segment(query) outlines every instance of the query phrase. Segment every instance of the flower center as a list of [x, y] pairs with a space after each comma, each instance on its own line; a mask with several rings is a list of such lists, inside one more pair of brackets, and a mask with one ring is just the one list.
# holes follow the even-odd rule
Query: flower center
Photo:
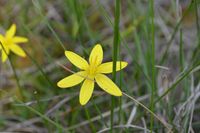
[[97, 66], [93, 64], [91, 64], [88, 68], [87, 73], [89, 74], [87, 75], [95, 76], [97, 68]]
[[98, 65], [97, 62], [97, 56], [93, 57], [93, 59], [91, 61], [87, 71], [88, 73], [88, 75], [95, 76]]
[[4, 43], [6, 44], [4, 45], [9, 45], [13, 43], [12, 38], [6, 38]]

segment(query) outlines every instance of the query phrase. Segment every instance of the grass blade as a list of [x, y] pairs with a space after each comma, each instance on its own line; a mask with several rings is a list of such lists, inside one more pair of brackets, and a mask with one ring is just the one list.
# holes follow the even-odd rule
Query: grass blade
[[[116, 64], [118, 53], [119, 46], [120, 42], [119, 34], [119, 30], [120, 14], [120, 0], [115, 0], [115, 16], [114, 29], [114, 33], [113, 48], [113, 69], [112, 67], [113, 71], [112, 75], [113, 77], [113, 81], [116, 82]], [[112, 133], [113, 131], [113, 118], [114, 112], [115, 100], [113, 96], [111, 96], [111, 115], [110, 120], [111, 128], [110, 132]]]
[[[151, 72], [152, 76], [151, 89], [151, 102], [150, 100], [151, 111], [154, 112], [154, 103], [153, 105], [154, 99], [155, 94], [154, 96], [154, 94], [156, 90], [155, 77], [155, 35], [154, 20], [154, 0], [151, 0], [150, 3], [150, 14], [151, 18], [150, 16], [151, 30], [151, 66], [152, 72], [151, 70], [152, 74]], [[150, 127], [151, 131], [151, 133], [154, 125], [154, 117], [151, 113], [150, 123]]]

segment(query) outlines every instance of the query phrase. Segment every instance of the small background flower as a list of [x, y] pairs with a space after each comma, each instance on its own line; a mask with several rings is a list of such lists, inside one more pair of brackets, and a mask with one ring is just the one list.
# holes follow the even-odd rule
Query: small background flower
[[2, 62], [5, 62], [6, 61], [8, 57], [6, 57], [10, 54], [10, 50], [11, 51], [17, 55], [23, 57], [27, 56], [26, 55], [23, 49], [18, 46], [18, 43], [25, 43], [29, 40], [27, 38], [19, 36], [15, 36], [16, 30], [16, 26], [15, 24], [11, 24], [13, 25], [6, 31], [5, 35], [0, 34], [0, 41], [2, 45], [0, 45], [0, 49], [2, 54], [1, 53], [2, 57]]

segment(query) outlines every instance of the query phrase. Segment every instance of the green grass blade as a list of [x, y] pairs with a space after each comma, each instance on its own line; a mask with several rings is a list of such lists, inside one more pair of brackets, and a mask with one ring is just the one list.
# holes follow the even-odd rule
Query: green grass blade
[[[116, 63], [118, 55], [118, 51], [120, 43], [119, 31], [120, 15], [120, 0], [115, 0], [115, 16], [114, 29], [114, 33], [113, 48], [113, 66], [112, 71], [113, 69], [112, 77], [113, 75], [113, 81], [116, 82]], [[110, 131], [112, 133], [113, 131], [113, 123], [114, 125], [113, 120], [114, 112], [115, 100], [113, 96], [111, 96], [111, 115], [110, 119], [111, 123], [110, 122], [111, 126]]]
[[194, 63], [195, 63], [199, 60], [200, 50], [200, 26], [199, 17], [198, 8], [198, 4], [199, 4], [197, 0], [194, 0], [195, 12], [196, 21], [197, 35], [197, 45], [195, 49], [194, 47], [194, 51], [191, 59], [193, 62]]
[[45, 16], [43, 15], [42, 10], [42, 9], [38, 0], [32, 0], [32, 1], [38, 12], [41, 16], [43, 19], [44, 17], [44, 20], [46, 24], [50, 30], [53, 34], [54, 36], [57, 40], [60, 45], [63, 49], [63, 50], [67, 50], [66, 49], [64, 45], [57, 34], [52, 27]]
[[[153, 105], [156, 88], [155, 77], [155, 34], [154, 19], [154, 0], [151, 0], [150, 3], [150, 15], [151, 31], [151, 65], [152, 69], [151, 67], [152, 71], [151, 71], [152, 76], [151, 91], [151, 102], [150, 100], [151, 111], [154, 112], [154, 103]], [[154, 125], [154, 117], [151, 113], [150, 123], [150, 127], [151, 131], [152, 132]]]
[[[138, 69], [143, 73], [145, 78], [148, 82], [150, 84], [151, 82], [150, 77], [146, 74], [148, 73], [146, 73], [142, 70], [142, 66], [137, 62], [137, 60], [134, 55], [133, 51], [131, 51], [131, 50], [123, 38], [123, 37], [119, 32], [120, 36], [120, 39], [123, 45], [122, 46], [126, 48], [127, 52], [131, 57], [133, 62], [133, 64], [135, 64], [137, 68]], [[108, 24], [112, 27], [114, 27], [114, 25], [112, 21], [111, 20], [111, 19], [103, 6], [99, 1], [100, 0], [96, 0], [99, 7], [105, 18], [108, 22]]]
[[50, 119], [50, 118], [45, 115], [44, 115], [38, 111], [31, 107], [26, 105], [27, 104], [23, 104], [23, 102], [17, 99], [16, 99], [19, 103], [20, 104], [28, 109], [39, 116], [43, 119], [49, 122], [57, 127], [60, 131], [64, 131], [65, 130], [61, 125]]
[[53, 84], [49, 78], [45, 73], [42, 68], [32, 56], [25, 50], [24, 50], [27, 55], [36, 66], [41, 73], [45, 78], [51, 87], [52, 86], [54, 88], [56, 88], [54, 84]]
[[95, 127], [91, 120], [90, 114], [87, 108], [84, 108], [86, 116], [89, 122], [89, 124], [91, 128], [93, 133], [97, 132], [96, 131]]
[[167, 58], [169, 49], [172, 44], [173, 40], [174, 39], [176, 34], [178, 31], [179, 27], [181, 24], [183, 20], [188, 14], [188, 13], [190, 10], [193, 4], [192, 3], [194, 2], [191, 2], [189, 6], [185, 12], [184, 11], [183, 15], [176, 25], [173, 32], [171, 37], [169, 41], [167, 42], [167, 46], [165, 51], [161, 57], [161, 61], [160, 59], [159, 64], [162, 65], [165, 61]]

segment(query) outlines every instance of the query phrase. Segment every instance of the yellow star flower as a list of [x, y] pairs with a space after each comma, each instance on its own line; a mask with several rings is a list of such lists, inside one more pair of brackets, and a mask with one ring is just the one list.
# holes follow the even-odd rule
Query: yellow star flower
[[[114, 82], [105, 75], [104, 74], [112, 73], [113, 62], [102, 63], [103, 57], [103, 52], [102, 48], [100, 44], [97, 44], [93, 49], [89, 57], [89, 63], [83, 58], [78, 55], [77, 54], [70, 51], [65, 51], [66, 56], [72, 64], [82, 70], [69, 76], [59, 81], [57, 84], [60, 88], [66, 88], [71, 87], [80, 83], [84, 80], [84, 81], [81, 88], [79, 96], [79, 100], [81, 105], [85, 105], [89, 100], [91, 98], [94, 87], [94, 83], [96, 82], [100, 87], [101, 88], [108, 93], [115, 96], [121, 96], [122, 94], [121, 90], [118, 87]], [[116, 71], [118, 71], [126, 67], [128, 63], [126, 62], [121, 61], [117, 61], [116, 66]]]
[[[11, 25], [13, 26], [9, 27], [11, 28], [7, 30], [5, 35], [4, 37], [1, 33], [0, 36], [0, 42], [2, 43], [3, 47], [3, 49], [1, 45], [0, 44], [0, 49], [2, 52], [2, 62], [5, 62], [7, 59], [8, 58], [7, 55], [9, 55], [10, 51], [11, 51], [16, 54], [22, 57], [25, 57], [26, 55], [22, 48], [21, 48], [16, 44], [19, 43], [24, 43], [28, 41], [28, 39], [24, 37], [16, 36], [15, 37], [16, 29], [16, 25], [14, 24]], [[5, 52], [6, 50], [6, 54]]]

